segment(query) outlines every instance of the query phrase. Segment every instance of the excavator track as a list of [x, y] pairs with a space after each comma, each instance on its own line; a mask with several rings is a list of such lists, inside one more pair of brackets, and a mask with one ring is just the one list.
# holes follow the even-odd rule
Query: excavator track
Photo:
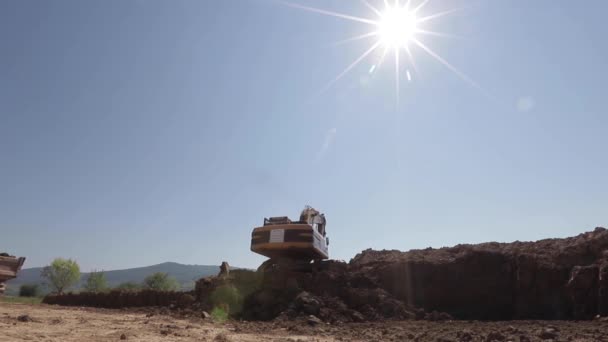
[[257, 270], [264, 273], [273, 272], [303, 272], [307, 273], [313, 271], [313, 267], [312, 260], [302, 259], [298, 259], [283, 257], [278, 257], [269, 259], [263, 263]]
[[328, 264], [319, 259], [315, 260], [284, 258], [271, 258], [263, 263], [258, 269], [258, 273], [261, 273], [263, 283], [265, 288], [285, 290], [286, 289], [298, 289], [303, 288], [319, 273], [326, 269]]

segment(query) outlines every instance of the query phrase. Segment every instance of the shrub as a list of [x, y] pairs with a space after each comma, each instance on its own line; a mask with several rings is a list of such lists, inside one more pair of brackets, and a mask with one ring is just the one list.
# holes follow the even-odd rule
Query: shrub
[[37, 284], [24, 284], [20, 286], [19, 291], [19, 296], [22, 297], [37, 297], [39, 294], [39, 285]]
[[218, 307], [214, 307], [210, 315], [212, 319], [219, 322], [223, 322], [227, 320], [228, 318], [228, 313], [224, 308], [217, 306]]
[[174, 291], [179, 289], [179, 284], [175, 278], [169, 276], [167, 273], [158, 272], [149, 276], [144, 279], [144, 284], [146, 288], [155, 290], [166, 291]]
[[89, 292], [102, 292], [108, 288], [107, 283], [104, 272], [92, 271], [89, 275], [85, 284], [84, 289]]
[[243, 305], [243, 297], [237, 288], [231, 285], [224, 285], [219, 287], [212, 292], [210, 296], [210, 301], [213, 306], [218, 307], [223, 307], [227, 314], [233, 315], [242, 311]]
[[115, 287], [116, 289], [121, 290], [129, 290], [133, 291], [140, 290], [144, 287], [142, 285], [134, 282], [124, 282]]

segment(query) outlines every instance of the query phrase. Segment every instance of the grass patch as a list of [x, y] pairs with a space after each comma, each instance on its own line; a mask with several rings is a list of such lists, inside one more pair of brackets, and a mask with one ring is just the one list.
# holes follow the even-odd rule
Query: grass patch
[[39, 304], [43, 301], [41, 297], [20, 297], [4, 296], [0, 296], [0, 302], [9, 303], [30, 304]]
[[214, 307], [210, 315], [213, 320], [219, 322], [223, 322], [227, 320], [228, 318], [228, 312], [224, 309], [218, 306], [216, 307]]
[[228, 314], [233, 315], [238, 313], [242, 311], [243, 302], [243, 298], [238, 289], [231, 285], [223, 285], [214, 290], [214, 291], [210, 296], [210, 300], [213, 306], [221, 308]]

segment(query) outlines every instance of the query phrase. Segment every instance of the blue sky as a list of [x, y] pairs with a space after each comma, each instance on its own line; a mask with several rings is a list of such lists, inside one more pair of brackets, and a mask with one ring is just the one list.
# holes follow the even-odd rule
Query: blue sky
[[[413, 48], [416, 70], [404, 58], [398, 104], [395, 89], [395, 68], [388, 62], [369, 73], [378, 56], [368, 57], [324, 92], [319, 91], [373, 43], [373, 39], [337, 45], [333, 42], [366, 32], [367, 25], [290, 8], [273, 1], [114, 0], [102, 1], [6, 1], [0, 2], [0, 249], [28, 257], [27, 267], [45, 265], [57, 256], [76, 258], [84, 270], [134, 267], [169, 261], [193, 264], [218, 264], [224, 260], [239, 266], [256, 267], [265, 259], [249, 251], [250, 231], [267, 216], [297, 216], [303, 205], [311, 204], [327, 214], [331, 257], [346, 261], [365, 248], [403, 250], [487, 241], [508, 241], [570, 236], [608, 224], [608, 154], [605, 136], [608, 126], [605, 83], [608, 75], [607, 27], [603, 21], [608, 5], [605, 1], [431, 1], [421, 12], [429, 14], [466, 5], [466, 9], [429, 22], [427, 28], [460, 36], [456, 38], [423, 36], [423, 42], [476, 82], [481, 89], [472, 86], [422, 50]], [[298, 3], [369, 18], [375, 15], [358, 1], [302, 1]], [[411, 69], [411, 83], [403, 74]]]

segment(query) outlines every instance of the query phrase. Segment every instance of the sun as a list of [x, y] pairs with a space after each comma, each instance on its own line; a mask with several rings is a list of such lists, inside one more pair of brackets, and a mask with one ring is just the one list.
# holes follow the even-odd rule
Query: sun
[[[422, 15], [423, 9], [431, 0], [376, 0], [385, 6], [372, 5], [368, 0], [361, 0], [362, 4], [368, 8], [376, 16], [371, 18], [365, 18], [287, 2], [282, 2], [287, 6], [336, 18], [349, 20], [370, 26], [371, 30], [366, 33], [346, 39], [338, 43], [352, 42], [362, 40], [373, 40], [368, 48], [323, 88], [322, 92], [326, 90], [369, 56], [377, 55], [380, 57], [375, 61], [371, 62], [371, 66], [368, 70], [370, 74], [376, 72], [381, 65], [385, 62], [389, 53], [394, 56], [395, 80], [395, 88], [397, 96], [397, 102], [399, 102], [401, 72], [406, 74], [408, 83], [412, 81], [412, 70], [417, 72], [413, 49], [421, 50], [442, 64], [462, 79], [477, 88], [481, 89], [474, 81], [453, 66], [423, 42], [423, 36], [448, 37], [454, 37], [453, 35], [434, 31], [423, 27], [432, 21], [461, 9], [453, 9]], [[381, 50], [381, 54], [373, 54], [376, 50]]]
[[381, 15], [377, 25], [377, 31], [379, 39], [383, 46], [386, 48], [398, 49], [407, 47], [417, 32], [417, 21], [416, 14], [405, 7], [393, 6], [386, 9]]

